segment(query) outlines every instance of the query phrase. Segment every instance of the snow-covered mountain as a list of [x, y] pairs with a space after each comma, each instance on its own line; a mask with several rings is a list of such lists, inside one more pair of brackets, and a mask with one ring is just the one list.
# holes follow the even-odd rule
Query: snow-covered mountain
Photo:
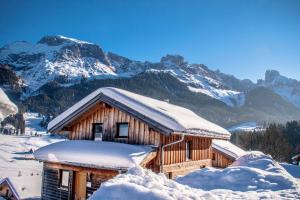
[[202, 64], [194, 64], [187, 61], [180, 55], [165, 55], [158, 62], [137, 61], [109, 52], [105, 52], [99, 45], [62, 36], [47, 36], [40, 39], [37, 43], [33, 44], [23, 41], [11, 43], [0, 48], [0, 87], [4, 88], [9, 97], [19, 104], [25, 110], [31, 109], [35, 112], [46, 114], [56, 115], [64, 110], [83, 97], [99, 87], [108, 86], [120, 87], [140, 94], [163, 100], [169, 100], [173, 103], [186, 107], [214, 122], [229, 127], [250, 121], [257, 122], [271, 121], [282, 122], [289, 120], [300, 119], [300, 86], [299, 81], [287, 78], [274, 71], [267, 71], [265, 79], [254, 83], [249, 79], [241, 80], [231, 75], [212, 70]]
[[203, 93], [209, 96], [222, 101], [231, 106], [243, 106], [245, 97], [243, 91], [236, 90], [227, 86], [217, 72], [209, 70], [206, 66], [199, 64], [188, 64], [181, 55], [168, 55], [162, 58], [160, 62], [155, 63], [134, 61], [124, 57], [111, 53], [105, 53], [102, 48], [95, 44], [61, 36], [47, 36], [40, 39], [35, 45], [24, 41], [15, 42], [11, 44], [6, 45], [0, 49], [0, 64], [7, 64], [12, 67], [18, 76], [22, 79], [27, 92], [25, 96], [31, 95], [42, 86], [51, 81], [55, 80], [59, 80], [63, 85], [68, 86], [79, 82], [82, 78], [91, 79], [97, 79], [131, 77], [145, 71], [169, 73], [187, 85], [191, 91]]
[[282, 76], [278, 71], [272, 70], [267, 70], [265, 74], [265, 80], [260, 80], [258, 81], [258, 85], [259, 85], [269, 88], [281, 96], [288, 101], [292, 102], [295, 105], [299, 108], [300, 108], [300, 81]]
[[0, 122], [6, 117], [13, 114], [16, 114], [18, 110], [17, 106], [11, 101], [10, 100], [2, 89], [0, 87]]

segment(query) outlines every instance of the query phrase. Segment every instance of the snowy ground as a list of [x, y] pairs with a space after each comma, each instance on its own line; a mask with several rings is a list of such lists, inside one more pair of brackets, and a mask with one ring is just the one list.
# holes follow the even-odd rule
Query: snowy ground
[[15, 182], [19, 184], [15, 186], [23, 189], [25, 197], [27, 195], [35, 197], [36, 195], [40, 195], [42, 167], [42, 163], [32, 160], [32, 155], [30, 152], [31, 149], [34, 150], [38, 148], [54, 142], [61, 141], [62, 139], [45, 135], [41, 137], [19, 136], [8, 135], [4, 135], [0, 134], [0, 179], [7, 177], [11, 178]]
[[128, 173], [120, 175], [113, 179], [103, 184], [99, 190], [95, 192], [91, 199], [128, 199], [132, 200], [143, 199], [143, 200], [158, 199], [170, 200], [177, 199], [267, 199], [300, 199], [300, 182], [289, 174], [288, 172], [270, 157], [258, 152], [253, 152], [239, 158], [233, 165], [225, 169], [207, 168], [195, 171], [185, 176], [177, 178], [175, 181], [167, 179], [164, 175], [158, 175], [142, 168], [132, 168]]
[[40, 126], [40, 122], [41, 122], [43, 118], [37, 113], [33, 113], [27, 112], [28, 113], [24, 113], [25, 125], [25, 134], [28, 135], [33, 135], [37, 134], [41, 135], [46, 133], [46, 129]]

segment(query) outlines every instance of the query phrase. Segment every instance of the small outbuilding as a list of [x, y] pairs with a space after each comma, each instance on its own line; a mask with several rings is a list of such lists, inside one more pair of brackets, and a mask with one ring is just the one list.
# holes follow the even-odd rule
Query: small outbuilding
[[238, 158], [246, 153], [244, 150], [233, 144], [228, 140], [213, 139], [212, 144], [212, 150], [213, 148], [212, 157], [212, 165], [213, 167], [226, 168]]

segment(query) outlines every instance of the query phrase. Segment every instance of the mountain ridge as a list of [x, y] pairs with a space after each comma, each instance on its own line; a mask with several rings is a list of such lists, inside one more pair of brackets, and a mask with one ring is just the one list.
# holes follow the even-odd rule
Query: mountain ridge
[[[180, 55], [174, 55], [168, 54], [162, 57], [160, 61], [154, 62], [132, 60], [111, 52], [105, 52], [99, 45], [63, 36], [45, 36], [34, 44], [22, 41], [6, 45], [0, 49], [0, 71], [8, 75], [0, 76], [0, 84], [14, 100], [19, 102], [24, 108], [55, 115], [67, 108], [69, 102], [74, 103], [97, 87], [106, 86], [116, 86], [156, 98], [177, 99], [172, 102], [189, 108], [200, 114], [208, 116], [209, 120], [225, 125], [233, 125], [240, 122], [251, 121], [281, 121], [286, 118], [300, 119], [300, 86], [299, 81], [282, 76], [279, 72], [272, 70], [266, 72], [265, 79], [255, 83], [248, 79], [241, 80], [232, 75], [212, 70], [203, 64], [191, 64]], [[270, 103], [263, 105], [267, 108], [261, 113], [260, 101], [265, 101]], [[141, 84], [152, 93], [146, 91], [137, 84]], [[58, 93], [64, 97], [53, 96], [52, 93]], [[229, 119], [221, 119], [220, 113]], [[262, 93], [260, 88], [264, 88], [267, 90]], [[185, 95], [192, 99], [186, 100]], [[149, 79], [150, 83], [142, 79]], [[206, 102], [202, 106], [199, 102]], [[181, 98], [185, 99], [188, 103], [184, 102]], [[281, 112], [286, 113], [280, 117]], [[79, 97], [71, 97], [75, 94]], [[172, 82], [175, 86], [168, 84]]]

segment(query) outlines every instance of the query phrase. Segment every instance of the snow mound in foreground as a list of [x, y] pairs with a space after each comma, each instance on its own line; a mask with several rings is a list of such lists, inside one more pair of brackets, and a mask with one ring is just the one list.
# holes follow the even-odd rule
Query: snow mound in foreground
[[224, 169], [206, 168], [201, 170], [197, 170], [183, 177], [179, 177], [176, 181], [182, 184], [190, 185], [190, 187], [202, 189], [206, 190], [221, 189], [219, 188], [235, 191], [255, 191], [270, 190], [274, 191], [290, 189], [295, 189], [299, 187], [299, 185], [293, 177], [281, 166], [271, 158], [271, 156], [266, 155], [260, 152], [252, 152], [245, 155], [236, 160], [230, 167]]
[[258, 152], [252, 152], [241, 157], [229, 167], [225, 169], [206, 168], [197, 170], [185, 176], [180, 177], [176, 180], [170, 180], [161, 174], [156, 174], [148, 170], [140, 168], [131, 168], [126, 174], [122, 174], [102, 184], [100, 189], [96, 191], [90, 199], [92, 200], [103, 199], [128, 199], [132, 200], [143, 199], [143, 200], [162, 199], [166, 200], [197, 199], [300, 199], [299, 182], [284, 170], [277, 162], [273, 161], [271, 157]]
[[187, 186], [182, 185], [172, 180], [168, 179], [162, 174], [156, 174], [148, 170], [143, 169], [140, 167], [135, 167], [137, 168], [132, 168], [125, 174], [118, 175], [117, 177], [108, 181], [101, 185], [100, 189], [96, 191], [90, 199], [92, 200], [103, 199], [122, 199], [141, 200], [139, 199], [148, 200], [156, 199], [159, 200], [184, 199], [199, 199], [203, 194], [200, 190], [194, 189]]

